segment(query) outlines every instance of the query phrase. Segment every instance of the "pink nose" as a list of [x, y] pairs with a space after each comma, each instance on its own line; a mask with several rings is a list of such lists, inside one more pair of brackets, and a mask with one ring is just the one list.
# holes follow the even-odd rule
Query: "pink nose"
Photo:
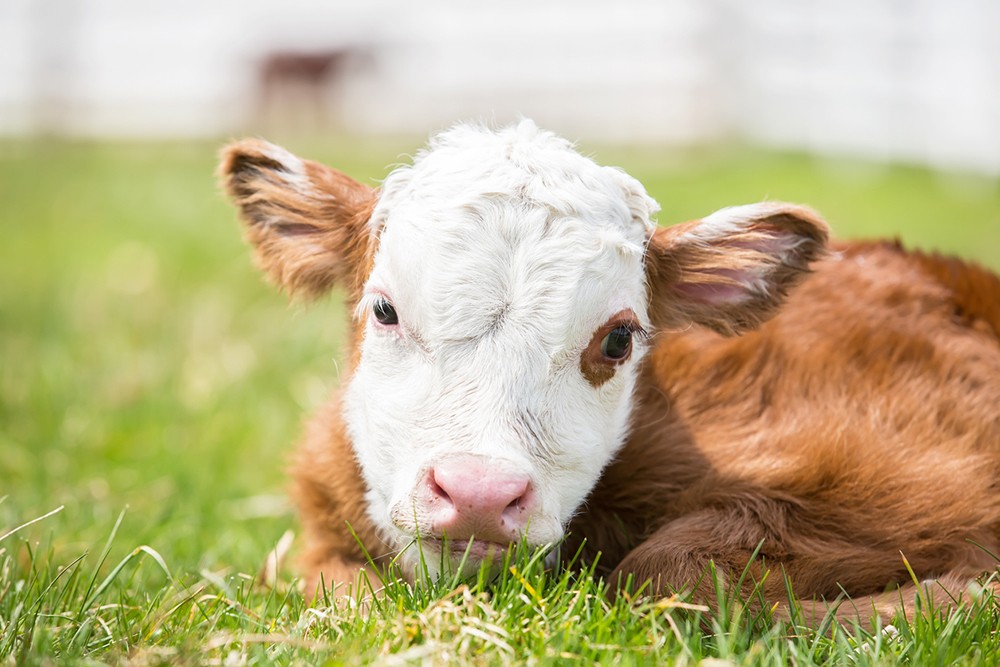
[[459, 455], [443, 460], [428, 470], [424, 478], [421, 497], [435, 537], [447, 536], [451, 540], [466, 540], [472, 538], [480, 542], [496, 542], [504, 544], [517, 540], [526, 527], [535, 502], [531, 481], [527, 474], [516, 470], [510, 464], [473, 455]]

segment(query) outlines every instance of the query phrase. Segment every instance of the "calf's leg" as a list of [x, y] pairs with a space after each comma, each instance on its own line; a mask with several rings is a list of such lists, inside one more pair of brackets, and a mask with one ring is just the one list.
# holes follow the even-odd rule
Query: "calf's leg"
[[[967, 558], [957, 558], [951, 566], [937, 572], [919, 586], [915, 585], [900, 552], [851, 542], [843, 536], [816, 535], [786, 502], [767, 499], [742, 497], [730, 507], [714, 507], [693, 511], [667, 523], [629, 553], [612, 574], [612, 585], [623, 587], [630, 578], [632, 592], [645, 585], [644, 593], [663, 596], [678, 592], [690, 593], [692, 601], [718, 608], [718, 583], [728, 596], [738, 595], [753, 612], [772, 607], [776, 618], [792, 619], [788, 601], [788, 582], [799, 604], [801, 622], [816, 627], [829, 612], [843, 622], [858, 620], [866, 624], [877, 618], [887, 624], [900, 610], [912, 619], [919, 606], [916, 600], [932, 598], [937, 606], [969, 601], [969, 585], [986, 567]], [[708, 572], [713, 563], [718, 582]]]

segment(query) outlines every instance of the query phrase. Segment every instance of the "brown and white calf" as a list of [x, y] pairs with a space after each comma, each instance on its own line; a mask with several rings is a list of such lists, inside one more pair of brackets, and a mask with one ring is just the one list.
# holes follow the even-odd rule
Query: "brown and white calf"
[[316, 297], [338, 284], [353, 312], [352, 351], [346, 384], [311, 423], [295, 464], [295, 492], [307, 538], [303, 559], [307, 584], [353, 582], [366, 561], [355, 532], [377, 563], [398, 554], [411, 575], [422, 551], [432, 575], [465, 553], [481, 561], [521, 537], [533, 545], [569, 541], [562, 552], [596, 558], [614, 582], [628, 574], [657, 594], [687, 588], [710, 599], [703, 574], [711, 560], [726, 578], [740, 574], [760, 544], [748, 581], [773, 569], [762, 590], [772, 602], [786, 599], [782, 570], [813, 611], [846, 591], [859, 609], [885, 614], [915, 599], [907, 562], [919, 579], [936, 579], [958, 595], [978, 575], [995, 567], [1000, 543], [1000, 281], [990, 272], [955, 260], [906, 252], [894, 243], [827, 245], [827, 224], [807, 208], [774, 202], [728, 208], [690, 223], [659, 229], [650, 218], [659, 208], [634, 178], [580, 156], [569, 143], [526, 122], [498, 131], [463, 124], [435, 137], [410, 165], [393, 170], [378, 191], [258, 139], [238, 142], [225, 149], [220, 171], [264, 271], [290, 293]]

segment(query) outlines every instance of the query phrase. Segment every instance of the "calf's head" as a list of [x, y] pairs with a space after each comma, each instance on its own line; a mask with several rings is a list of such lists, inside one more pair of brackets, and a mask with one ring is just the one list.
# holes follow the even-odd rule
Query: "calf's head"
[[[354, 313], [352, 369], [342, 396], [342, 414], [367, 486], [367, 512], [386, 538], [403, 550], [418, 537], [429, 568], [461, 555], [474, 537], [470, 553], [476, 561], [522, 537], [532, 544], [555, 542], [626, 438], [639, 366], [657, 333], [701, 324], [729, 336], [755, 327], [774, 312], [788, 290], [824, 250], [827, 226], [807, 209], [775, 202], [734, 207], [674, 228], [657, 228], [650, 217], [659, 209], [639, 183], [618, 169], [599, 166], [576, 152], [569, 143], [526, 122], [498, 131], [463, 124], [435, 137], [410, 165], [394, 170], [377, 191], [257, 139], [238, 142], [225, 149], [221, 171], [224, 185], [240, 210], [260, 266], [290, 293], [314, 296], [339, 283]], [[411, 548], [403, 563], [415, 564], [417, 548]]]

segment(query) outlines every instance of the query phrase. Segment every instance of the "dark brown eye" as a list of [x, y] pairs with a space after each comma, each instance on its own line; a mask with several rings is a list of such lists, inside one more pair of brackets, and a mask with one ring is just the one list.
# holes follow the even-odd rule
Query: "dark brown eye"
[[377, 321], [384, 325], [389, 326], [398, 324], [398, 316], [393, 306], [384, 298], [380, 298], [373, 304], [373, 313]]
[[610, 331], [602, 340], [600, 349], [602, 354], [607, 358], [613, 360], [621, 360], [625, 358], [630, 354], [632, 338], [632, 330], [625, 326], [618, 326]]
[[595, 330], [588, 345], [582, 352], [580, 358], [580, 371], [589, 384], [596, 389], [615, 376], [616, 370], [631, 358], [636, 336], [643, 340], [647, 335], [632, 309], [625, 309], [610, 317], [604, 325]]

